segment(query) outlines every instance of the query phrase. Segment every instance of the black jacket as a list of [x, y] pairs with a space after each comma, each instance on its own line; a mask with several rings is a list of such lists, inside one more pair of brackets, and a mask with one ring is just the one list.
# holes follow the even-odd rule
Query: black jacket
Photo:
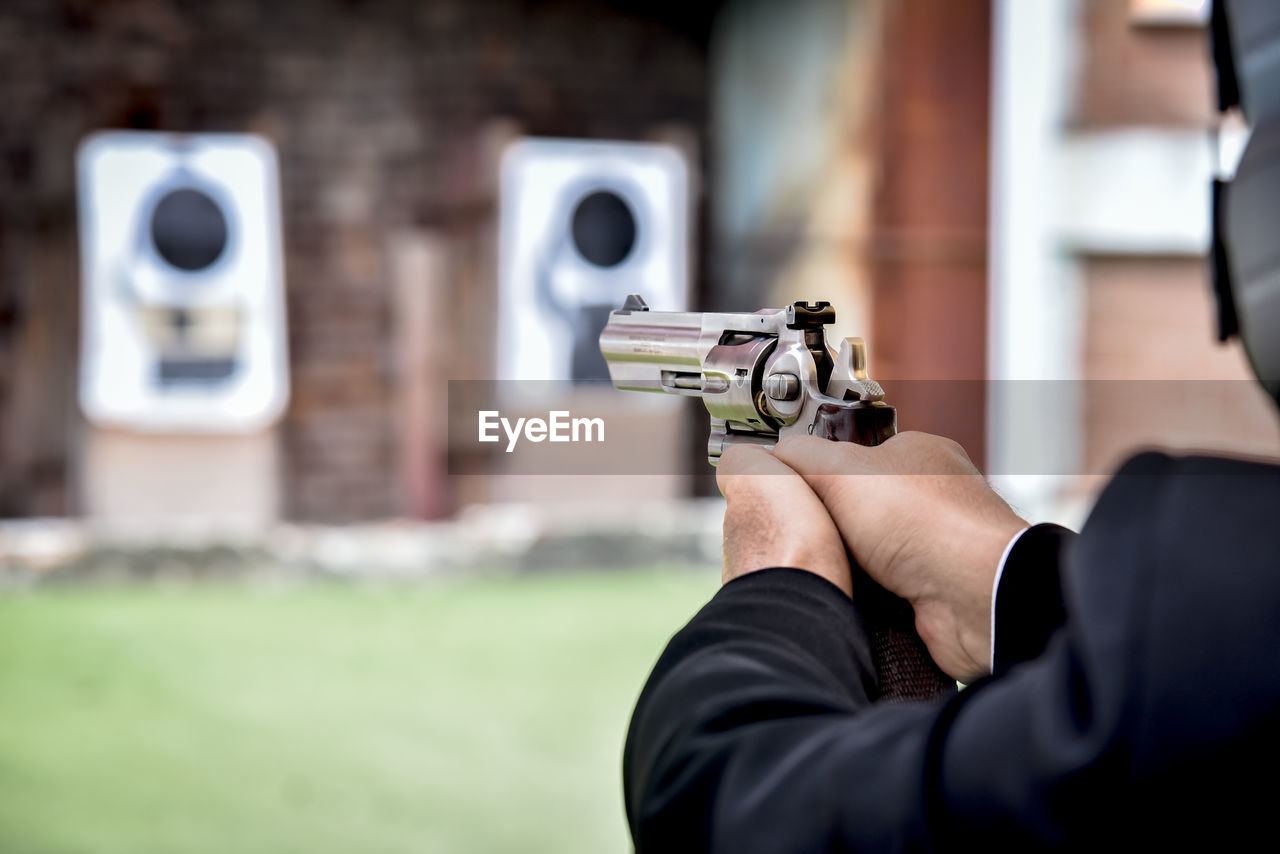
[[1079, 537], [1054, 526], [1038, 526], [1018, 541], [1007, 560], [996, 604], [996, 670], [947, 701], [930, 704], [877, 704], [865, 633], [852, 603], [831, 584], [810, 573], [781, 567], [730, 581], [671, 641], [641, 694], [628, 733], [624, 762], [627, 813], [638, 852], [801, 852], [831, 851], [1109, 849], [1128, 844], [1184, 850], [1193, 845], [1266, 844], [1280, 804], [1280, 491], [1280, 468], [1239, 461], [1144, 454], [1129, 462], [1108, 486]]

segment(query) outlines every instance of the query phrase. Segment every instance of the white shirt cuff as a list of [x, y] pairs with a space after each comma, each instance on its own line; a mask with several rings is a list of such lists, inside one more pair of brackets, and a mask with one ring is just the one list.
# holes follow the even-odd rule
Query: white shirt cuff
[[993, 671], [995, 658], [995, 636], [996, 602], [997, 593], [1006, 562], [1013, 548], [1020, 538], [1031, 526], [1027, 526], [1015, 533], [1005, 547], [999, 561], [992, 588], [991, 607], [991, 618], [989, 671]]

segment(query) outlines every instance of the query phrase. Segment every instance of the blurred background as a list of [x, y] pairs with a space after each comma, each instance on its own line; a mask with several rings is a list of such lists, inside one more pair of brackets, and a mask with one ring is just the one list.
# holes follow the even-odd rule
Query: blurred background
[[[834, 336], [862, 335], [903, 427], [953, 436], [1026, 518], [1080, 524], [1107, 473], [1135, 449], [1154, 445], [1275, 456], [1280, 429], [1237, 344], [1219, 345], [1208, 275], [1209, 178], [1246, 131], [1229, 128], [1217, 144], [1206, 3], [1186, 0], [686, 0], [319, 0], [315, 2], [7, 0], [0, 10], [0, 721], [0, 850], [627, 851], [618, 765], [628, 712], [661, 644], [717, 586], [720, 507], [705, 464], [706, 415], [698, 404], [602, 391], [594, 341], [608, 309], [637, 291], [656, 309], [742, 311], [826, 298], [838, 308]], [[457, 403], [471, 383], [540, 381], [614, 416], [643, 462], [633, 476], [547, 475], [458, 439]]]

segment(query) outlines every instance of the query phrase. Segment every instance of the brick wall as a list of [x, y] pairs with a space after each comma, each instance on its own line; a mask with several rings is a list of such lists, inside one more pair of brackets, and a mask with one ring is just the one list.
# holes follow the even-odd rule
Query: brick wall
[[1253, 377], [1238, 341], [1218, 345], [1213, 337], [1215, 310], [1201, 259], [1175, 258], [1094, 258], [1083, 266], [1088, 292], [1083, 374], [1090, 380], [1086, 401], [1086, 472], [1110, 472], [1138, 448], [1150, 446], [1179, 449], [1211, 449], [1248, 454], [1272, 454], [1280, 444], [1280, 430], [1274, 406]]
[[1208, 127], [1215, 108], [1214, 76], [1208, 36], [1204, 28], [1134, 25], [1129, 0], [1079, 0], [1079, 34], [1078, 75], [1071, 121], [1076, 128], [1095, 129], [1118, 126], [1183, 127]]
[[76, 143], [94, 128], [113, 127], [260, 132], [278, 146], [282, 172], [293, 398], [283, 425], [285, 515], [310, 521], [370, 518], [400, 512], [394, 410], [397, 391], [387, 237], [404, 229], [428, 229], [456, 245], [460, 265], [483, 271], [484, 236], [494, 220], [491, 129], [564, 136], [643, 138], [670, 126], [683, 127], [703, 152], [707, 110], [707, 41], [716, 2], [668, 5], [627, 0], [469, 0], [322, 2], [307, 0], [95, 3], [84, 0], [10, 0], [0, 7], [0, 448], [0, 515], [74, 513], [74, 472], [80, 420], [74, 405], [77, 285], [73, 160]]

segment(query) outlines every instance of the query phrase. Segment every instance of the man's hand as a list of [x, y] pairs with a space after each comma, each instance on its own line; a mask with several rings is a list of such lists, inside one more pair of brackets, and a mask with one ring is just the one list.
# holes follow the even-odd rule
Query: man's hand
[[850, 596], [852, 584], [851, 571], [839, 531], [819, 498], [800, 475], [774, 457], [769, 451], [753, 446], [735, 446], [726, 450], [718, 464], [717, 483], [727, 502], [724, 524], [724, 562], [722, 580], [726, 583], [736, 577], [758, 570], [774, 567], [791, 567], [807, 570], [826, 578]]
[[801, 436], [781, 440], [773, 456], [800, 474], [827, 507], [856, 563], [881, 585], [913, 604], [917, 629], [935, 661], [946, 673], [964, 681], [988, 670], [993, 582], [1001, 555], [1011, 538], [1027, 525], [988, 485], [961, 447], [953, 440], [907, 431], [874, 448]]

